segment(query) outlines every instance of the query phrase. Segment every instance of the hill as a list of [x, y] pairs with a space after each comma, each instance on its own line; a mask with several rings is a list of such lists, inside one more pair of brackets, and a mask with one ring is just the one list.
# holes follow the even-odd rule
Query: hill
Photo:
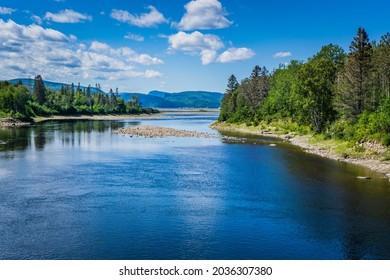
[[134, 94], [140, 98], [140, 99], [142, 106], [146, 108], [177, 108], [176, 104], [175, 104], [160, 97], [146, 94], [136, 93], [127, 93], [123, 92], [125, 93], [119, 93], [119, 96], [125, 100], [126, 101], [130, 100]]
[[164, 92], [160, 91], [152, 91], [147, 94], [133, 93], [119, 93], [120, 97], [124, 98], [126, 101], [130, 99], [132, 95], [136, 95], [140, 98], [143, 107], [164, 108], [219, 108], [222, 100], [223, 94], [217, 92], [197, 91], [187, 91], [175, 93]]
[[[44, 81], [44, 85], [54, 90], [55, 91], [61, 90], [62, 86], [66, 87], [70, 87], [73, 85], [69, 84], [61, 83], [58, 82]], [[34, 79], [13, 79], [8, 81], [11, 82], [9, 83], [15, 84], [21, 81], [24, 86], [28, 87], [30, 86], [33, 87], [34, 81]], [[90, 87], [91, 91], [91, 93], [105, 93], [102, 90], [95, 87]], [[81, 90], [83, 91], [87, 89], [87, 87], [85, 86], [80, 86]], [[74, 84], [75, 89], [77, 88], [77, 84]]]
[[[197, 91], [186, 91], [174, 93], [159, 91], [155, 90], [150, 92], [147, 94], [123, 92], [118, 94], [126, 101], [130, 100], [132, 95], [135, 95], [139, 97], [143, 107], [150, 108], [219, 108], [222, 100], [223, 94], [217, 92]], [[45, 86], [50, 88], [56, 91], [61, 90], [62, 87], [71, 87], [71, 84], [47, 81], [44, 81]], [[34, 79], [13, 79], [8, 81], [14, 85], [20, 81], [27, 87], [32, 87], [34, 83]], [[104, 93], [104, 91], [95, 87], [91, 87], [91, 93]], [[81, 90], [86, 90], [87, 86], [80, 86]], [[77, 83], [73, 86], [77, 89]]]

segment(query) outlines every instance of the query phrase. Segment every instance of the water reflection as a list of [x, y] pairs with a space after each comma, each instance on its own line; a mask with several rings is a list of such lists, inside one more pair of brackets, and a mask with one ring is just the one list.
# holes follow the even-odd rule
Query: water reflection
[[[212, 119], [181, 116], [169, 119], [80, 122], [53, 122], [16, 130], [0, 130], [0, 237], [0, 259], [247, 259], [390, 259], [390, 184], [379, 176], [365, 169], [309, 155], [286, 143], [273, 139], [246, 137], [239, 142], [217, 139], [181, 139], [173, 138], [153, 139], [110, 134], [113, 129], [133, 125], [158, 125], [198, 130], [207, 132]], [[356, 175], [370, 175], [372, 180], [357, 180]], [[277, 147], [270, 147], [269, 143], [276, 143]]]
[[[1, 152], [0, 157], [6, 159], [10, 159], [14, 157], [13, 151], [21, 151], [26, 150], [32, 147], [39, 151], [43, 151], [46, 145], [49, 145], [58, 140], [64, 144], [62, 145], [81, 145], [81, 143], [85, 137], [87, 142], [91, 142], [91, 134], [96, 133], [103, 134], [107, 132], [124, 127], [125, 123], [116, 121], [66, 121], [60, 122], [47, 122], [42, 124], [38, 124], [31, 127], [15, 128], [0, 128], [0, 150]], [[131, 126], [140, 123], [138, 122], [130, 122]]]
[[12, 160], [15, 156], [14, 151], [22, 151], [26, 149], [31, 146], [31, 139], [28, 134], [30, 133], [28, 128], [0, 128], [0, 160], [4, 159], [5, 160]]

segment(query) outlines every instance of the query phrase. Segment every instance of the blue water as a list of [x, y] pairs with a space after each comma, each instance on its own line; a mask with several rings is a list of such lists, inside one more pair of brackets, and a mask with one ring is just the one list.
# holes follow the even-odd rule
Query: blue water
[[[239, 135], [239, 141], [231, 141], [207, 127], [216, 119], [217, 114], [170, 114], [168, 118], [156, 119], [112, 121], [56, 122], [40, 124], [29, 128], [0, 129], [0, 259], [390, 259], [390, 183], [381, 175], [362, 168], [306, 154], [300, 149], [278, 140]], [[134, 125], [155, 125], [213, 133], [217, 135], [216, 139], [193, 138], [145, 138], [111, 134], [111, 130]], [[357, 175], [370, 175], [372, 180], [358, 180]], [[276, 143], [277, 147], [270, 147], [269, 143]]]

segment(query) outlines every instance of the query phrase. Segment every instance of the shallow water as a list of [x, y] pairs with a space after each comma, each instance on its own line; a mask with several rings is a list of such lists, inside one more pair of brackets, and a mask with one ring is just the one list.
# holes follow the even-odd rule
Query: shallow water
[[[29, 128], [0, 129], [0, 259], [390, 259], [390, 183], [381, 175], [363, 168], [306, 154], [300, 149], [279, 140], [241, 135], [239, 143], [229, 142], [207, 127], [217, 118], [215, 114], [172, 114], [167, 119], [104, 121], [64, 122], [43, 123]], [[143, 138], [112, 134], [111, 130], [132, 125], [153, 125], [215, 133], [217, 139], [189, 138]], [[372, 180], [358, 180], [357, 175], [371, 176]], [[269, 143], [276, 143], [277, 147], [270, 147]]]

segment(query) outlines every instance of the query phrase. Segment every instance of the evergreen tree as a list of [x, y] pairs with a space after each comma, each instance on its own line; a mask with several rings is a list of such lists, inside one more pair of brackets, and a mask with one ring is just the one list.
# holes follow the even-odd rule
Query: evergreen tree
[[231, 93], [237, 89], [239, 85], [239, 84], [235, 76], [233, 75], [231, 75], [228, 80], [227, 89], [226, 88], [226, 93]]
[[236, 90], [238, 89], [239, 85], [235, 76], [231, 75], [228, 80], [227, 88], [225, 93], [222, 99], [221, 104], [220, 115], [219, 120], [221, 121], [225, 121], [229, 119], [232, 116], [236, 109], [236, 95], [237, 97]]
[[251, 111], [253, 116], [254, 116], [256, 112], [269, 93], [270, 86], [269, 79], [269, 75], [267, 69], [264, 67], [260, 68], [259, 66], [255, 66], [249, 79], [245, 79], [241, 84], [240, 88], [242, 92], [246, 99], [248, 105]]
[[340, 76], [338, 105], [341, 112], [348, 117], [355, 119], [366, 109], [369, 109], [370, 99], [370, 91], [369, 76], [371, 67], [372, 51], [372, 46], [366, 32], [363, 28], [359, 28], [356, 36], [350, 46], [350, 52], [347, 57], [344, 69]]
[[34, 93], [33, 95], [38, 104], [43, 105], [46, 101], [46, 91], [42, 77], [39, 75], [37, 75], [34, 80]]

